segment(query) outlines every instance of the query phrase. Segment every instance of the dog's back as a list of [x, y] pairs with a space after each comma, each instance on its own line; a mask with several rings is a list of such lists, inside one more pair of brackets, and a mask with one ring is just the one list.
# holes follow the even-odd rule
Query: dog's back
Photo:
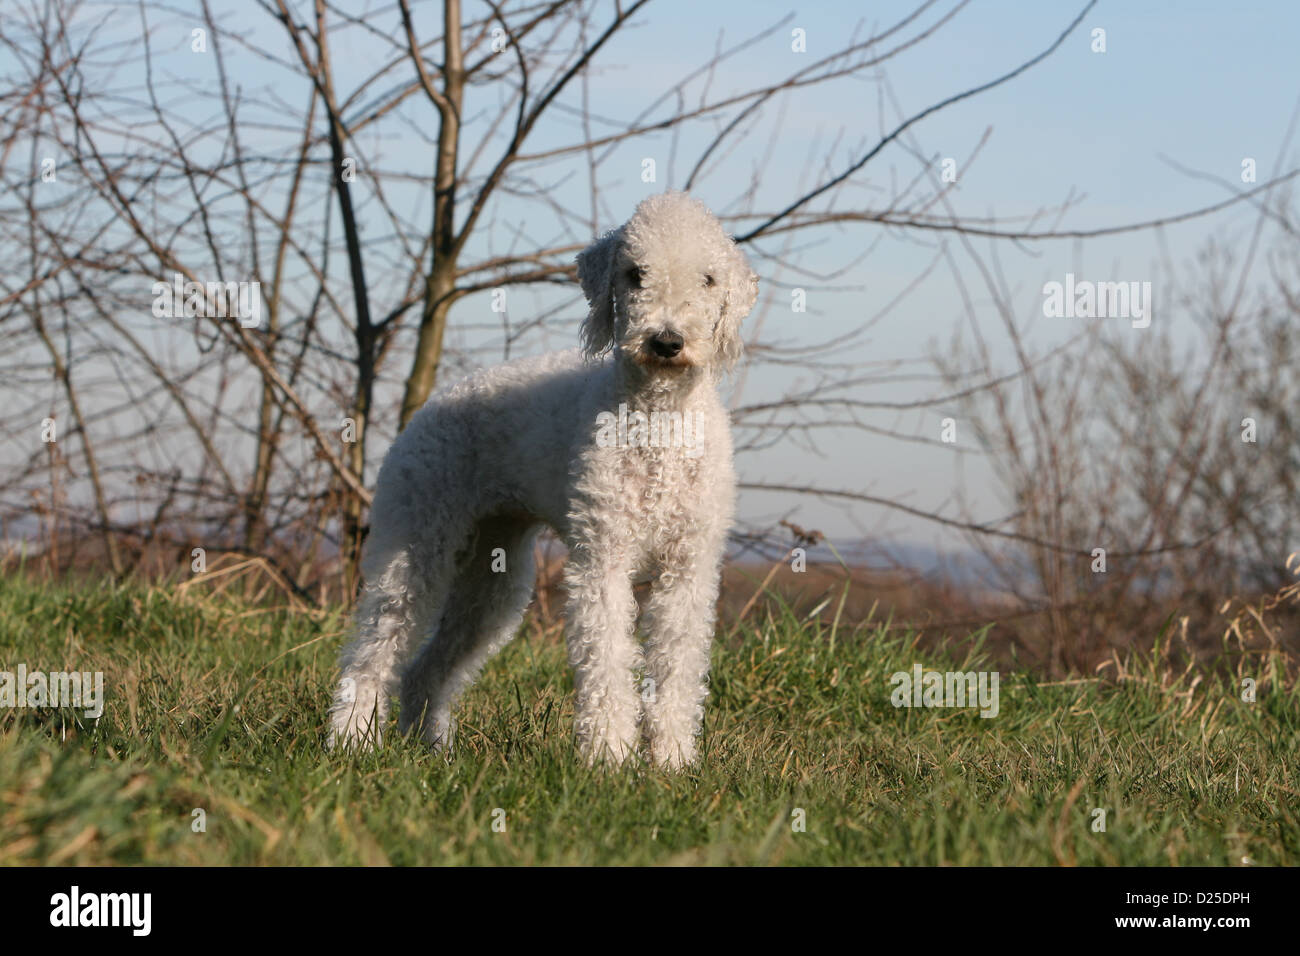
[[380, 471], [373, 514], [412, 528], [416, 515], [393, 514], [388, 505], [399, 502], [415, 504], [420, 497], [455, 487], [458, 497], [471, 492], [476, 501], [461, 506], [483, 510], [519, 508], [563, 531], [571, 466], [584, 442], [590, 439], [598, 411], [609, 404], [611, 363], [587, 360], [578, 349], [525, 358], [473, 372], [464, 379], [431, 397], [393, 444]]

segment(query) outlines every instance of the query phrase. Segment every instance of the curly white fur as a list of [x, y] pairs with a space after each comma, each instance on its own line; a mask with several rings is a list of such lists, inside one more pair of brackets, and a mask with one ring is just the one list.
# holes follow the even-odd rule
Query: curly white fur
[[[636, 751], [643, 730], [654, 762], [673, 769], [694, 761], [703, 714], [721, 560], [735, 502], [729, 417], [717, 394], [718, 377], [741, 355], [740, 325], [755, 303], [758, 278], [707, 207], [683, 194], [670, 192], [643, 200], [628, 223], [596, 241], [578, 257], [579, 280], [591, 307], [582, 331], [584, 349], [527, 359], [480, 371], [430, 400], [395, 441], [381, 469], [362, 564], [367, 583], [356, 614], [356, 636], [341, 654], [342, 675], [331, 711], [331, 741], [357, 747], [378, 744], [392, 695], [400, 694], [400, 730], [418, 732], [435, 747], [452, 743], [453, 704], [489, 657], [512, 639], [533, 591], [533, 541], [544, 524], [555, 529], [567, 545], [568, 657], [575, 670], [576, 743], [586, 759], [619, 762]], [[633, 580], [653, 581], [646, 611], [644, 648], [637, 642]]]

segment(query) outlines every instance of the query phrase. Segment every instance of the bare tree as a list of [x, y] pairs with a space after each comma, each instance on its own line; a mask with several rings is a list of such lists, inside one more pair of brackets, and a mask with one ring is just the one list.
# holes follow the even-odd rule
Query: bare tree
[[[1264, 208], [1245, 256], [1238, 259], [1213, 241], [1186, 270], [1169, 266], [1160, 293], [1162, 323], [1139, 332], [1111, 319], [1089, 321], [1079, 332], [1083, 345], [1034, 356], [1023, 343], [1023, 326], [996, 280], [987, 283], [1016, 347], [1017, 373], [992, 388], [963, 395], [962, 407], [993, 463], [1010, 507], [1002, 547], [991, 535], [972, 535], [972, 542], [988, 556], [1001, 588], [1017, 597], [1021, 613], [1036, 617], [1048, 635], [1047, 664], [1057, 671], [1089, 669], [1121, 647], [1149, 642], [1174, 615], [1200, 651], [1217, 649], [1217, 612], [1226, 598], [1273, 593], [1293, 583], [1286, 558], [1300, 540], [1300, 498], [1295, 477], [1300, 446], [1293, 410], [1300, 395], [1296, 270], [1300, 255], [1285, 196]], [[994, 367], [985, 339], [972, 323], [974, 344], [955, 358], [935, 357], [952, 383]], [[1271, 217], [1284, 225], [1268, 261], [1273, 289], [1254, 288], [1246, 281], [1258, 254], [1262, 224]], [[1169, 330], [1178, 313], [1196, 323], [1201, 340], [1180, 350]]]

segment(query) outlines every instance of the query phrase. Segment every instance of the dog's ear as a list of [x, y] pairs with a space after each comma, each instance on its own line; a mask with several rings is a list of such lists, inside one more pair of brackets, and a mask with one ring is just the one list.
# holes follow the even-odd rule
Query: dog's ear
[[616, 254], [623, 237], [623, 227], [607, 232], [577, 256], [578, 279], [589, 304], [589, 312], [581, 330], [581, 340], [584, 351], [590, 357], [595, 357], [609, 349], [614, 343], [613, 268]]
[[743, 342], [740, 332], [741, 324], [756, 302], [758, 290], [758, 277], [751, 269], [745, 255], [733, 244], [724, 287], [725, 293], [721, 315], [715, 335], [718, 358], [724, 367], [731, 367], [743, 354]]

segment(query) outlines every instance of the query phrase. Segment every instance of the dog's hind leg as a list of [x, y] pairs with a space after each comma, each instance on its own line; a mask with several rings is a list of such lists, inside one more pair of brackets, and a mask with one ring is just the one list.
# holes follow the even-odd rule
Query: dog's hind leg
[[444, 603], [455, 576], [458, 558], [469, 529], [447, 522], [437, 535], [415, 535], [399, 549], [383, 552], [370, 549], [396, 537], [389, 528], [373, 534], [362, 563], [367, 582], [355, 614], [355, 636], [340, 654], [340, 680], [330, 713], [330, 743], [363, 748], [380, 745], [391, 699], [399, 690], [401, 672], [419, 638], [427, 634], [438, 608]]
[[365, 749], [380, 743], [398, 664], [407, 646], [420, 629], [422, 605], [427, 582], [417, 580], [412, 573], [412, 557], [404, 550], [390, 558], [381, 573], [368, 578], [354, 616], [354, 638], [343, 648], [339, 663], [341, 674], [330, 711], [330, 746], [344, 745]]
[[433, 633], [403, 675], [399, 726], [404, 734], [415, 730], [434, 748], [450, 746], [455, 727], [451, 712], [461, 692], [471, 683], [485, 662], [513, 638], [532, 595], [535, 581], [534, 542], [540, 527], [525, 519], [496, 517], [480, 522], [468, 552], [463, 557]]

